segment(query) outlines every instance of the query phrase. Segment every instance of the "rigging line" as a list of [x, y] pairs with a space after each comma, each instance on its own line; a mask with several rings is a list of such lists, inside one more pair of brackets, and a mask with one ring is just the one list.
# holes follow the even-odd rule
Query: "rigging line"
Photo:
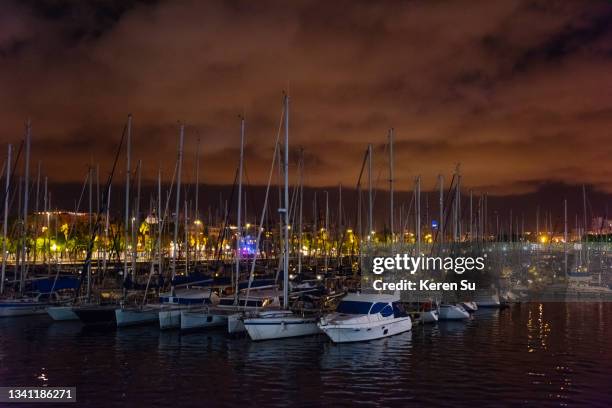
[[[442, 229], [439, 227], [433, 239], [433, 243], [431, 252], [433, 255], [435, 245], [439, 244], [438, 239], [439, 234], [444, 234], [446, 228], [448, 223], [447, 223], [450, 211], [450, 205], [452, 205], [453, 197], [455, 195], [450, 194], [454, 187], [455, 177], [454, 173], [447, 191], [446, 201], [443, 206], [443, 218], [445, 219], [439, 221], [442, 222], [443, 220]], [[439, 250], [441, 250], [441, 245], [438, 245]]]
[[[245, 193], [246, 193], [248, 188], [248, 191], [252, 193], [250, 194], [246, 194], [247, 202], [247, 204], [249, 204], [251, 208], [255, 209], [257, 207], [257, 203], [255, 202], [253, 197], [255, 196], [256, 188], [256, 184], [255, 186], [251, 184], [248, 174], [247, 170], [246, 159], [243, 163], [243, 169], [247, 185], [246, 184]], [[246, 221], [246, 216], [245, 218], [245, 223]], [[245, 207], [245, 211], [246, 213], [246, 209]]]
[[[379, 185], [382, 175], [382, 173], [385, 167], [385, 163], [384, 162], [380, 164], [379, 163], [378, 174], [376, 180], [374, 183], [374, 188], [372, 201], [372, 205], [374, 208], [374, 205], [376, 198], [377, 193], [379, 189]], [[389, 145], [385, 142], [382, 157], [386, 157], [387, 150]]]
[[232, 209], [233, 201], [234, 194], [238, 178], [239, 166], [236, 169], [235, 176], [230, 196], [223, 222], [222, 227], [219, 232], [217, 239], [217, 243], [218, 248], [216, 258], [217, 263], [220, 259], [223, 248], [223, 242], [225, 238], [227, 231], [226, 231]]
[[[161, 214], [158, 214], [158, 222], [162, 222], [159, 227], [163, 232], [163, 229], [166, 225], [165, 221], [166, 221], [169, 209], [170, 202], [172, 195], [172, 191], [173, 191], [176, 178], [178, 171], [179, 164], [178, 159], [175, 163], [173, 174], [169, 188], [166, 192], [166, 204], [164, 210], [163, 219], [163, 223], [161, 220]], [[168, 276], [171, 277], [171, 271], [168, 267]], [[172, 284], [171, 279], [170, 280], [170, 284]], [[156, 239], [160, 238], [158, 236]]]
[[[157, 214], [158, 222], [158, 229], [162, 231], [165, 226], [169, 211], [170, 200], [174, 186], [176, 175], [177, 175], [179, 163], [177, 159], [175, 166], [172, 179], [169, 190], [167, 191], [165, 207], [164, 206], [163, 219], [161, 214]], [[145, 292], [143, 298], [142, 306], [144, 306], [148, 289], [154, 270], [154, 262], [156, 261], [156, 257], [151, 256], [150, 269]], [[161, 259], [161, 234], [157, 233], [152, 248], [159, 249], [159, 254], [157, 254]], [[158, 265], [159, 270], [161, 271], [161, 265]], [[172, 283], [170, 280], [170, 286]]]
[[[9, 186], [7, 186], [4, 194], [2, 200], [3, 204], [5, 202], [4, 197], [10, 192], [10, 188], [13, 184], [16, 176], [16, 171], [18, 164], [23, 148], [24, 144], [24, 140], [22, 139], [19, 145], [19, 149], [17, 151], [16, 157], [15, 157], [11, 172], [11, 176], [9, 182]], [[12, 200], [9, 196], [9, 214], [13, 206], [14, 202], [17, 194], [13, 194]]]
[[254, 274], [257, 256], [257, 248], [259, 248], [263, 227], [266, 217], [270, 188], [275, 166], [276, 157], [278, 152], [280, 138], [284, 116], [284, 108], [281, 112], [281, 117], [274, 150], [273, 157], [269, 172], [261, 218], [255, 244], [256, 251], [253, 258], [251, 265], [249, 279], [246, 293], [245, 306], [246, 307], [252, 283], [254, 279]]
[[90, 172], [89, 170], [87, 174], [88, 175], [86, 175], [80, 195], [79, 199], [75, 208], [75, 213], [70, 227], [68, 231], [67, 238], [68, 239], [70, 239], [76, 227], [76, 223], [82, 200], [89, 180]]
[[96, 221], [91, 234], [87, 249], [86, 258], [84, 262], [78, 286], [75, 293], [79, 293], [81, 289], [83, 281], [91, 266], [91, 260], [95, 238], [101, 225], [101, 214], [106, 212], [107, 201], [105, 198], [110, 194], [110, 190], [117, 163], [122, 149], [127, 129], [127, 123], [123, 129], [122, 135], [115, 157], [112, 169], [109, 175], [105, 189], [103, 193], [103, 200], [102, 205], [99, 209], [96, 217]]
[[[369, 149], [366, 149], [362, 163], [361, 169], [358, 178], [356, 185], [356, 189], [359, 195], [361, 184], [362, 178], [368, 158], [369, 153]], [[337, 259], [338, 265], [341, 258], [342, 248], [343, 248], [346, 234], [346, 228], [342, 232], [342, 236], [339, 244], [339, 248], [337, 254]], [[356, 226], [358, 222], [357, 218], [361, 215], [356, 212], [355, 224]]]
[[[405, 215], [405, 220], [402, 224], [403, 229], [402, 232], [406, 230], [408, 227], [408, 225], [412, 211], [413, 206], [416, 200], [416, 196], [415, 191], [413, 191], [406, 216]], [[404, 220], [400, 220], [400, 222], [402, 221]]]

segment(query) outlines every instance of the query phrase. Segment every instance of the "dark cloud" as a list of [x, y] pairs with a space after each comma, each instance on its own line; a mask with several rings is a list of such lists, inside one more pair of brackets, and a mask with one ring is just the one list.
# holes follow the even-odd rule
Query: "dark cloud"
[[590, 184], [600, 190], [612, 192], [609, 133], [612, 123], [612, 71], [612, 5], [608, 2], [535, 1], [381, 2], [353, 1], [301, 1], [288, 3], [275, 1], [183, 2], [121, 1], [47, 1], [5, 2], [0, 19], [0, 100], [1, 142], [18, 143], [26, 118], [32, 118], [34, 162], [42, 159], [44, 171], [56, 182], [80, 182], [84, 168], [92, 159], [109, 169], [128, 113], [134, 114], [134, 158], [143, 160], [143, 175], [153, 181], [160, 166], [169, 180], [175, 159], [179, 121], [186, 124], [185, 175], [191, 181], [198, 137], [201, 150], [201, 181], [212, 184], [232, 183], [238, 158], [239, 114], [247, 117], [247, 165], [251, 183], [265, 183], [280, 122], [282, 89], [292, 95], [291, 130], [292, 157], [302, 147], [305, 155], [306, 181], [311, 186], [355, 185], [368, 142], [376, 145], [376, 169], [383, 175], [387, 165], [384, 150], [387, 128], [395, 127], [398, 188], [407, 190], [418, 173], [432, 186], [438, 173], [449, 173], [461, 161], [465, 187], [502, 194], [531, 192], [543, 183]]

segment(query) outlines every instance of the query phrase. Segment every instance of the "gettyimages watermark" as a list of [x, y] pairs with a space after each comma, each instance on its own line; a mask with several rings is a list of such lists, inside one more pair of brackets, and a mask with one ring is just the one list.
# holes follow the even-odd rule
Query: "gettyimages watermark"
[[386, 244], [364, 245], [362, 249], [363, 256], [361, 260], [362, 274], [361, 286], [363, 291], [392, 293], [398, 291], [406, 301], [428, 298], [456, 301], [484, 298], [510, 302], [531, 301], [586, 301], [612, 301], [612, 245], [608, 243], [578, 246], [546, 245], [527, 243], [451, 243], [442, 245]]
[[[391, 256], [372, 256], [372, 266], [371, 270], [374, 275], [381, 275], [387, 272], [404, 272], [412, 276], [420, 272], [426, 276], [430, 272], [450, 271], [460, 275], [472, 271], [484, 271], [486, 255], [476, 257], [469, 256], [465, 257], [461, 256], [455, 257], [448, 256], [444, 257], [438, 256], [412, 256], [406, 253], [398, 254]], [[463, 278], [460, 282], [435, 282], [431, 276], [427, 279], [420, 279], [416, 281], [404, 278], [394, 282], [386, 282], [382, 278], [372, 280], [372, 289], [379, 291], [394, 290], [426, 291], [431, 290], [435, 291], [446, 290], [476, 290], [476, 283]]]

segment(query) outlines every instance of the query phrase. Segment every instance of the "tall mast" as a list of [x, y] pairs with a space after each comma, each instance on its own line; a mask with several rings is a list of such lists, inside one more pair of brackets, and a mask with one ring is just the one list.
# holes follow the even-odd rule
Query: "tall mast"
[[132, 272], [134, 279], [136, 275], [138, 248], [138, 234], [140, 222], [140, 205], [141, 177], [141, 173], [142, 163], [140, 159], [137, 164], [137, 190], [135, 206], [134, 211], [134, 215], [132, 219]]
[[300, 152], [299, 183], [300, 183], [299, 188], [300, 199], [299, 206], [299, 215], [298, 248], [298, 265], [297, 272], [299, 277], [301, 275], [302, 265], [302, 253], [303, 231], [303, 225], [302, 221], [303, 211], [303, 177], [304, 169], [303, 148]]
[[439, 185], [439, 219], [440, 217], [438, 228], [440, 240], [440, 244], [443, 244], [444, 240], [444, 205], [443, 198], [444, 176], [440, 174], [438, 177]]
[[421, 242], [421, 200], [420, 196], [421, 192], [421, 177], [417, 176], [415, 183], [415, 219], [416, 241], [416, 246], [417, 250], [416, 252], [416, 256], [420, 256]]
[[285, 224], [284, 229], [285, 233], [284, 252], [284, 271], [283, 275], [284, 279], [283, 284], [283, 308], [288, 309], [288, 289], [289, 281], [288, 277], [289, 269], [289, 180], [288, 176], [289, 166], [288, 162], [289, 160], [289, 97], [287, 93], [285, 96], [285, 139], [284, 154], [285, 158], [284, 163], [284, 212]]
[[[92, 215], [92, 193], [93, 185], [92, 178], [93, 180], [92, 166], [91, 161], [88, 167], [88, 213], [89, 233], [90, 238], [93, 230]], [[87, 279], [86, 294], [87, 301], [89, 302], [91, 295], [91, 263], [87, 263], [86, 266]]]
[[9, 195], [10, 187], [11, 167], [12, 145], [10, 144], [8, 145], [5, 178], [4, 212], [3, 219], [3, 232], [2, 255], [1, 280], [0, 283], [0, 296], [4, 291], [4, 285], [6, 273], [6, 265], [7, 257], [6, 248], [8, 216]]
[[324, 270], [326, 274], [328, 267], [328, 257], [327, 240], [329, 236], [329, 196], [328, 191], [325, 191], [326, 200], [325, 221], [325, 234], [323, 238], [324, 250]]
[[[317, 200], [317, 193], [315, 189], [313, 200], [313, 229], [312, 238], [311, 242], [314, 242], [316, 246], [314, 250], [315, 254], [314, 259], [315, 263], [315, 267], [317, 267], [318, 261], [317, 257], [318, 255], [318, 249], [319, 247], [317, 238], [318, 236], [318, 223]], [[310, 255], [312, 259], [312, 254], [310, 254]]]
[[27, 269], [27, 251], [26, 247], [27, 243], [28, 227], [28, 210], [29, 188], [30, 147], [31, 139], [31, 123], [29, 119], [27, 123], [26, 140], [25, 172], [24, 183], [24, 191], [23, 214], [23, 225], [22, 248], [23, 258], [21, 267], [20, 288], [20, 293], [23, 294], [25, 282], [25, 277]]
[[394, 244], [394, 193], [393, 189], [394, 175], [393, 150], [393, 128], [391, 128], [388, 133], [389, 153], [389, 175], [390, 197], [390, 225], [391, 243]]
[[487, 223], [488, 203], [488, 196], [486, 192], [484, 195], [484, 209], [483, 214], [484, 212], [483, 221], [483, 242], [486, 238], [487, 230]]
[[[37, 168], [36, 186], [35, 205], [35, 212], [36, 216], [35, 223], [35, 227], [34, 231], [36, 236], [38, 229], [38, 225], [40, 206], [39, 208], [40, 199], [39, 201], [40, 191], [41, 167], [41, 163], [42, 162], [38, 161]], [[33, 259], [33, 263], [36, 264], [37, 262], [37, 246], [35, 241], [35, 244], [33, 250], [34, 255]]]
[[199, 164], [200, 144], [200, 140], [199, 136], [197, 140], [196, 155], [196, 159], [195, 190], [195, 213], [194, 211], [195, 216], [194, 220], [199, 220], [199, 194]]
[[584, 221], [583, 228], [585, 239], [588, 243], [588, 236], [587, 215], [587, 210], [586, 193], [586, 189], [584, 183], [582, 187], [583, 203], [583, 217]]
[[46, 221], [47, 232], [45, 240], [46, 242], [45, 246], [46, 258], [48, 269], [48, 275], [52, 274], [51, 273], [51, 268], [50, 245], [50, 211], [49, 206], [50, 208], [50, 203], [48, 189], [48, 178], [49, 177], [45, 176], [44, 181], [44, 209]]
[[158, 180], [157, 184], [158, 194], [157, 223], [158, 241], [157, 245], [158, 257], [158, 272], [161, 277], [162, 274], [163, 265], [162, 258], [162, 223], [162, 206], [161, 199], [162, 201], [161, 184], [161, 166], [158, 169]]
[[89, 232], [89, 236], [91, 236], [93, 229], [93, 185], [93, 159], [88, 167], [88, 214]]
[[338, 205], [338, 210], [337, 233], [337, 243], [338, 247], [337, 251], [338, 259], [338, 264], [342, 266], [342, 256], [341, 252], [342, 246], [343, 229], [342, 214], [342, 185], [343, 184], [339, 183], [339, 187], [338, 194], [339, 192]]
[[96, 180], [96, 214], [100, 213], [100, 207], [101, 203], [100, 188], [99, 171], [100, 167], [99, 163], [97, 163], [95, 168]]
[[[184, 239], [185, 269], [185, 273], [188, 274], [189, 272], [189, 233], [189, 220], [188, 201], [186, 198], [184, 201]], [[185, 195], [187, 198], [187, 191]]]
[[473, 232], [473, 192], [470, 188], [469, 203], [469, 236], [470, 241], [474, 241]]
[[194, 258], [195, 262], [194, 264], [197, 264], [199, 258], [200, 252], [200, 238], [199, 229], [201, 225], [201, 221], [199, 211], [199, 170], [200, 162], [199, 164], [200, 146], [200, 140], [199, 136], [197, 140], [196, 157], [196, 167], [195, 190], [195, 204], [194, 221], [196, 229], [195, 245], [196, 245]]
[[343, 184], [339, 183], [339, 190], [338, 213], [338, 231], [341, 236], [342, 233], [343, 222], [342, 217], [342, 185]]
[[373, 206], [372, 183], [372, 165], [373, 161], [372, 152], [372, 144], [369, 144], [368, 147], [368, 207], [369, 205], [368, 212], [368, 236], [372, 235], [373, 227]]
[[130, 225], [129, 214], [130, 179], [131, 175], [131, 138], [132, 116], [131, 114], [128, 115], [127, 132], [126, 155], [126, 178], [125, 199], [124, 238], [124, 282], [127, 278], [128, 274], [128, 251], [129, 229]]
[[176, 275], [176, 266], [177, 258], [178, 242], [179, 220], [180, 202], [181, 180], [181, 175], [183, 152], [184, 129], [184, 125], [182, 123], [180, 126], [179, 140], [177, 166], [178, 164], [177, 175], [177, 187], [175, 208], [174, 231], [174, 245], [172, 257], [172, 280]]
[[105, 222], [105, 226], [104, 233], [105, 239], [103, 259], [103, 271], [105, 274], [107, 267], [107, 259], [108, 255], [107, 250], [109, 230], [110, 218], [110, 209], [111, 191], [112, 185], [108, 185], [108, 193], [106, 207]]
[[567, 199], [564, 199], [564, 244], [566, 245], [568, 241], [568, 229], [567, 210]]
[[[242, 182], [243, 170], [244, 148], [245, 123], [244, 118], [241, 118], [240, 137], [240, 148], [239, 169], [238, 178], [237, 219], [236, 242], [235, 265], [235, 288], [234, 301], [237, 306], [239, 300], [238, 297], [240, 270], [240, 249], [241, 233], [242, 211]], [[287, 269], [285, 269], [285, 276], [287, 273]]]
[[454, 241], [456, 242], [460, 240], [461, 231], [460, 230], [460, 181], [459, 165], [457, 165], [455, 175], [456, 175], [455, 196], [454, 207], [453, 230]]

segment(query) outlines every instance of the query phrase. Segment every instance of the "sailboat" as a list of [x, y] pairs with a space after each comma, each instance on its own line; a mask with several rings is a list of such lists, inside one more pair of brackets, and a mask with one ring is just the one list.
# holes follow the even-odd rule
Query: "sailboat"
[[37, 294], [30, 294], [20, 298], [0, 300], [0, 317], [9, 317], [24, 316], [40, 314], [45, 314], [48, 306], [52, 304], [49, 297], [55, 294], [35, 293]]
[[289, 96], [285, 93], [284, 102], [284, 127], [285, 132], [284, 155], [284, 208], [280, 208], [279, 212], [284, 215], [284, 223], [283, 227], [284, 240], [283, 263], [283, 309], [279, 311], [272, 310], [261, 312], [255, 317], [245, 318], [243, 322], [246, 330], [252, 340], [260, 340], [284, 338], [318, 334], [318, 317], [299, 315], [289, 310], [289, 227], [289, 180], [288, 176], [289, 164]]
[[[29, 175], [31, 135], [31, 124], [28, 119], [24, 141], [25, 147], [24, 179], [23, 214], [20, 220], [22, 227], [20, 234], [21, 242], [17, 256], [17, 263], [20, 267], [20, 278], [13, 281], [13, 289], [19, 288], [17, 297], [13, 297], [0, 299], [0, 317], [28, 316], [30, 315], [45, 314], [48, 306], [61, 300], [57, 293], [52, 287], [39, 290], [35, 289], [25, 293], [26, 283], [34, 284], [37, 280], [26, 280], [28, 265], [28, 250], [25, 245], [28, 240], [28, 203], [30, 179]], [[5, 170], [6, 189], [4, 195], [4, 207], [2, 256], [2, 267], [0, 281], [0, 295], [4, 296], [7, 260], [7, 238], [8, 216], [12, 157], [12, 146], [9, 145]]]

